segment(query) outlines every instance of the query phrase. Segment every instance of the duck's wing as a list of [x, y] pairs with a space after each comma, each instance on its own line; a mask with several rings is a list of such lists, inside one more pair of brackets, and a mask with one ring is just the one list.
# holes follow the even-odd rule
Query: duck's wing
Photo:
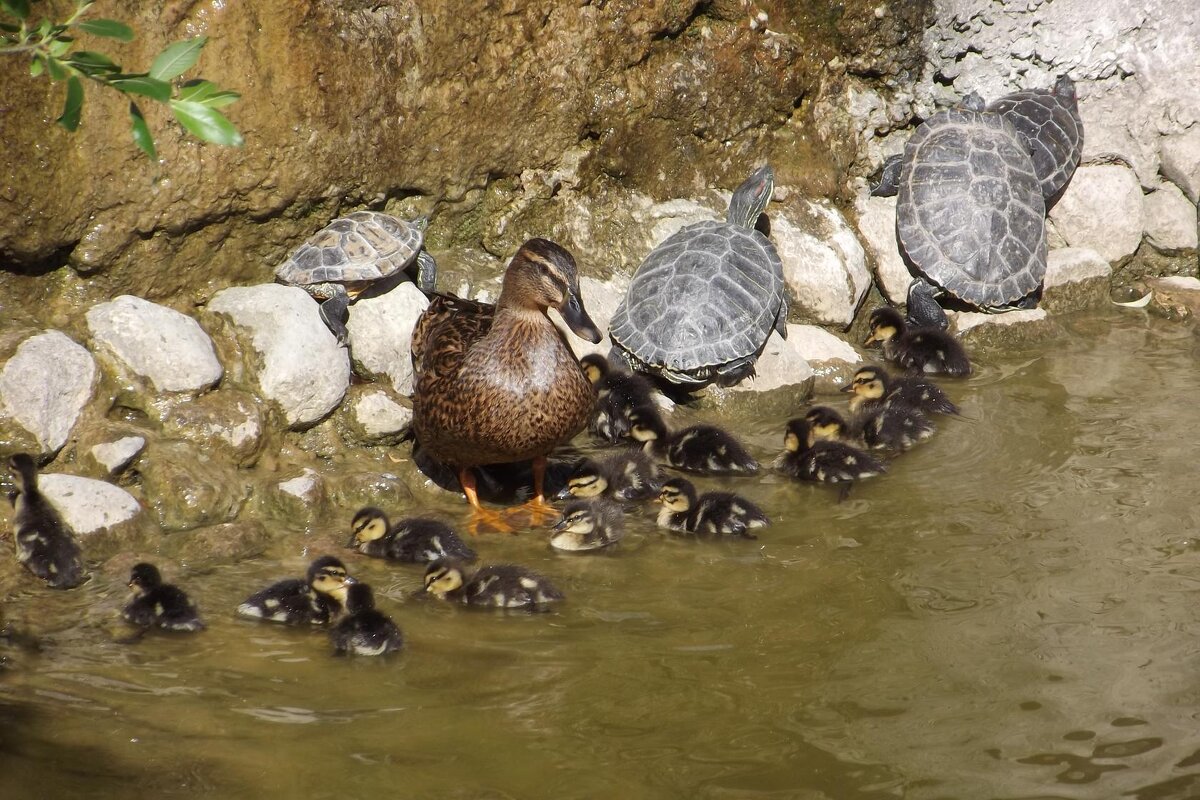
[[411, 354], [415, 384], [424, 376], [451, 376], [456, 374], [469, 347], [489, 332], [494, 316], [495, 306], [448, 295], [436, 294], [431, 297], [431, 303], [418, 319], [412, 335]]

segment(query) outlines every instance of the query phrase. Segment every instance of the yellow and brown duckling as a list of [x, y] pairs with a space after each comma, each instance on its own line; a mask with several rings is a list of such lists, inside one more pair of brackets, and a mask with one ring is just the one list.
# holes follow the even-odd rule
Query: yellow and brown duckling
[[787, 422], [784, 441], [785, 449], [775, 461], [775, 468], [785, 475], [803, 480], [830, 483], [846, 483], [881, 474], [886, 471], [886, 464], [864, 451], [838, 441], [820, 440], [815, 437], [807, 420], [801, 417]]
[[427, 563], [447, 558], [474, 561], [477, 555], [449, 526], [439, 520], [421, 517], [406, 517], [391, 525], [385, 512], [375, 507], [365, 507], [356, 513], [351, 524], [352, 533], [347, 546], [368, 556], [412, 563]]
[[653, 385], [643, 376], [620, 368], [612, 364], [603, 355], [591, 354], [581, 359], [581, 368], [596, 389], [597, 395], [596, 407], [589, 425], [589, 430], [593, 436], [608, 442], [617, 442], [629, 438], [631, 426], [629, 415], [634, 408], [653, 403]]
[[472, 528], [483, 522], [502, 529], [512, 529], [498, 513], [486, 511], [479, 505], [472, 468], [480, 465], [533, 460], [534, 496], [526, 505], [532, 517], [558, 514], [544, 499], [543, 482], [547, 454], [585, 428], [595, 405], [595, 392], [557, 327], [546, 314], [550, 307], [557, 309], [573, 332], [590, 342], [599, 342], [601, 334], [584, 309], [580, 296], [575, 260], [563, 247], [544, 239], [531, 239], [521, 246], [506, 269], [498, 302], [493, 306], [444, 295], [435, 295], [415, 326], [411, 349], [414, 375], [413, 430], [416, 438], [432, 458], [457, 468], [460, 483], [475, 512]]
[[174, 585], [165, 583], [159, 570], [150, 563], [143, 562], [135, 565], [131, 570], [128, 586], [133, 592], [133, 596], [123, 609], [122, 616], [130, 624], [143, 628], [161, 628], [166, 630], [192, 632], [202, 630], [206, 627], [200, 618], [197, 610], [185, 592]]
[[564, 487], [557, 495], [557, 499], [606, 497], [621, 502], [630, 502], [648, 499], [657, 496], [662, 480], [657, 464], [644, 452], [632, 450], [615, 453], [603, 460], [583, 459], [570, 474]]
[[13, 526], [17, 560], [33, 574], [47, 583], [50, 588], [71, 589], [83, 583], [87, 577], [80, 547], [71, 529], [38, 487], [37, 467], [32, 457], [24, 452], [11, 457], [9, 462], [17, 477], [17, 488], [8, 495], [14, 510]]
[[894, 399], [917, 409], [926, 414], [960, 415], [959, 409], [947, 396], [943, 390], [933, 382], [913, 377], [897, 377], [889, 375], [883, 367], [871, 365], [858, 369], [848, 385], [841, 387], [841, 391], [851, 393], [849, 404], [851, 411], [864, 415], [879, 409], [886, 400]]
[[348, 575], [345, 565], [335, 557], [323, 556], [310, 563], [305, 579], [287, 579], [276, 583], [250, 596], [236, 608], [240, 616], [288, 624], [327, 624], [343, 611], [348, 589], [357, 581]]
[[854, 422], [848, 422], [834, 409], [824, 406], [811, 407], [804, 415], [815, 439], [838, 441], [851, 446], [904, 451], [932, 436], [935, 430], [933, 424], [920, 410], [908, 405], [898, 398], [890, 398], [855, 415]]
[[805, 413], [804, 418], [808, 422], [814, 438], [818, 440], [839, 441], [852, 446], [858, 446], [862, 444], [861, 432], [855, 424], [833, 408], [821, 405], [810, 407]]
[[631, 411], [631, 437], [644, 444], [645, 452], [680, 470], [705, 474], [752, 474], [758, 471], [759, 464], [739, 441], [729, 433], [718, 427], [706, 424], [693, 425], [671, 433], [655, 408], [642, 406]]
[[622, 509], [609, 501], [602, 499], [575, 500], [564, 508], [561, 519], [553, 528], [554, 533], [549, 544], [556, 549], [567, 551], [584, 551], [600, 549], [615, 544], [624, 537], [624, 523]]
[[429, 564], [424, 579], [426, 592], [444, 600], [451, 600], [475, 607], [540, 609], [550, 603], [562, 601], [566, 597], [543, 576], [526, 568], [514, 565], [491, 565], [482, 567], [473, 572], [469, 565], [451, 560]]
[[376, 609], [372, 588], [366, 583], [356, 582], [348, 587], [345, 605], [346, 613], [330, 630], [329, 635], [336, 655], [377, 656], [402, 649], [405, 641], [401, 630], [388, 616]]
[[936, 328], [908, 328], [903, 316], [893, 308], [883, 306], [872, 311], [869, 318], [870, 332], [864, 344], [880, 343], [885, 359], [895, 363], [904, 369], [916, 372], [960, 377], [969, 375], [972, 369], [970, 360], [960, 342], [947, 332]]
[[658, 513], [656, 524], [667, 529], [700, 535], [728, 535], [751, 539], [758, 538], [751, 530], [769, 525], [770, 519], [756, 504], [736, 494], [729, 492], [706, 492], [700, 495], [691, 482], [681, 477], [664, 482], [657, 501], [664, 507]]

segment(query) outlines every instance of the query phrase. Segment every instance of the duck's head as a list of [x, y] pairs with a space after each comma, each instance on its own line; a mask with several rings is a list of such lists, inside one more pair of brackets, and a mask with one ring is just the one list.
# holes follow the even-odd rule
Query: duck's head
[[567, 479], [566, 485], [558, 492], [557, 499], [565, 499], [570, 496], [581, 498], [588, 498], [598, 496], [604, 493], [608, 486], [608, 482], [598, 464], [591, 459], [583, 459]]
[[582, 338], [593, 343], [600, 342], [601, 333], [587, 313], [580, 297], [576, 264], [570, 253], [559, 245], [546, 239], [534, 238], [525, 242], [513, 257], [506, 270], [497, 307], [530, 310], [541, 313], [552, 307], [558, 310], [572, 331]]
[[893, 308], [887, 306], [883, 306], [872, 311], [869, 317], [869, 327], [870, 333], [864, 341], [864, 345], [875, 343], [887, 343], [905, 331], [905, 321], [900, 313]]
[[814, 406], [805, 413], [804, 418], [808, 423], [815, 439], [838, 440], [847, 433], [847, 424], [843, 416], [836, 410], [827, 406]]
[[859, 369], [854, 375], [850, 383], [845, 386], [841, 387], [841, 391], [851, 393], [850, 406], [853, 411], [865, 401], [881, 399], [886, 395], [889, 379], [885, 370], [877, 366], [867, 366]]
[[356, 513], [351, 524], [351, 535], [346, 546], [350, 548], [355, 548], [367, 542], [378, 540], [387, 534], [389, 522], [385, 513], [380, 509], [373, 507], [365, 507]]
[[655, 502], [660, 503], [671, 512], [678, 513], [687, 512], [696, 503], [697, 495], [695, 487], [689, 480], [682, 478], [675, 478], [664, 483]]
[[459, 562], [447, 560], [433, 562], [427, 567], [424, 579], [425, 591], [439, 598], [445, 599], [446, 595], [459, 589], [465, 584], [465, 567]]
[[330, 556], [324, 556], [313, 561], [308, 570], [307, 579], [313, 590], [333, 598], [344, 605], [349, 587], [357, 582], [349, 575], [343, 563], [337, 558]]
[[806, 418], [798, 418], [788, 421], [785, 430], [784, 443], [785, 453], [797, 453], [812, 447], [815, 437], [811, 426]]
[[373, 609], [375, 605], [373, 591], [367, 583], [355, 582], [348, 586], [345, 596], [345, 607], [347, 612], [352, 614]]
[[610, 373], [610, 366], [606, 358], [602, 355], [593, 353], [585, 356], [581, 359], [580, 364], [587, 379], [594, 385], [598, 384]]
[[138, 595], [143, 595], [159, 586], [163, 583], [161, 575], [158, 569], [150, 563], [142, 562], [133, 566], [127, 586]]
[[658, 410], [652, 403], [634, 407], [629, 411], [630, 437], [639, 442], [646, 443], [667, 439], [667, 427]]
[[550, 545], [560, 550], [587, 550], [605, 546], [612, 541], [608, 537], [605, 515], [601, 507], [592, 501], [576, 501], [564, 508], [561, 519], [553, 527], [555, 534], [550, 541]]

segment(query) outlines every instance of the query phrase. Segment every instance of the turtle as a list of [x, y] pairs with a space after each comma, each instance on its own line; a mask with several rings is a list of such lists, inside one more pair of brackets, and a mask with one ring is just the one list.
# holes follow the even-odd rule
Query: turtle
[[753, 372], [754, 364], [773, 329], [786, 339], [787, 302], [781, 260], [769, 238], [754, 228], [773, 193], [774, 174], [767, 164], [757, 170], [733, 192], [725, 221], [707, 220], [684, 227], [656, 246], [639, 266], [610, 324], [610, 337], [618, 354], [636, 371], [645, 372], [691, 391], [713, 382], [730, 386]]
[[362, 210], [333, 220], [297, 248], [274, 272], [280, 283], [301, 287], [321, 303], [320, 317], [343, 346], [349, 338], [345, 323], [349, 303], [371, 284], [393, 276], [416, 262], [415, 284], [425, 293], [433, 291], [436, 275], [436, 262], [423, 247], [426, 218], [408, 221], [381, 212]]
[[1081, 159], [1083, 140], [1083, 125], [1079, 114], [1074, 82], [1068, 75], [1062, 75], [1051, 89], [1032, 89], [1009, 94], [997, 99], [987, 106], [987, 110], [1001, 114], [1010, 122], [1029, 146], [1033, 163], [1040, 183], [1047, 211], [1054, 205], [1072, 176]]

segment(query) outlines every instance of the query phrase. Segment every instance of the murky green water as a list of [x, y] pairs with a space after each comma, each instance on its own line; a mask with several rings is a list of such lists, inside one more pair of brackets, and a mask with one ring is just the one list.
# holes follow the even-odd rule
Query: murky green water
[[[333, 659], [323, 633], [244, 622], [231, 615], [236, 602], [269, 579], [301, 573], [310, 556], [302, 532], [282, 538], [272, 557], [178, 578], [200, 602], [211, 629], [198, 637], [151, 637], [131, 646], [113, 643], [124, 587], [105, 577], [73, 593], [32, 592], [4, 609], [40, 634], [42, 650], [3, 649], [10, 668], [0, 675], [0, 797], [298, 797], [949, 798], [1180, 798], [1200, 796], [1200, 623], [1194, 416], [1200, 385], [1195, 329], [1130, 312], [1070, 318], [1065, 335], [984, 360], [975, 378], [949, 386], [971, 420], [944, 422], [934, 440], [897, 460], [888, 476], [862, 485], [841, 505], [832, 492], [770, 476], [735, 483], [778, 519], [757, 542], [691, 542], [659, 534], [647, 510], [620, 552], [607, 556], [554, 554], [541, 533], [479, 540], [485, 560], [526, 563], [555, 578], [570, 596], [566, 606], [544, 615], [478, 613], [412, 598], [422, 572], [351, 555], [351, 570], [371, 583], [410, 640], [408, 652], [392, 660]], [[751, 422], [747, 438], [766, 459], [778, 451], [783, 418]]]

